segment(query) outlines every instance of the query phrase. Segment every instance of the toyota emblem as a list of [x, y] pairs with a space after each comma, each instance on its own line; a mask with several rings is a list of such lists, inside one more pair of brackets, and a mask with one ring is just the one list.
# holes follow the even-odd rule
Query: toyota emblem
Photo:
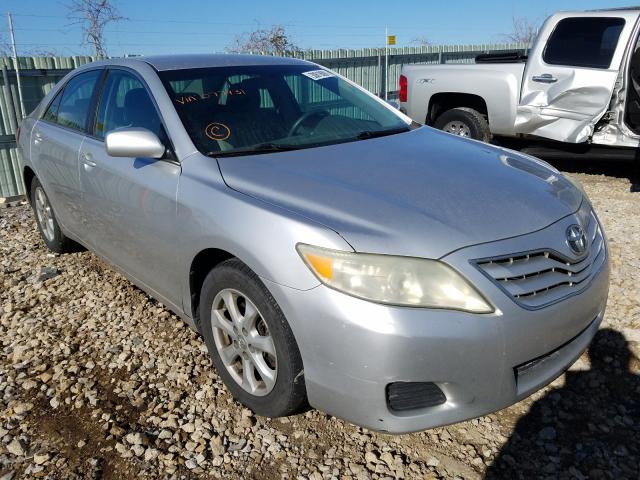
[[568, 245], [573, 252], [577, 255], [581, 255], [585, 253], [587, 249], [587, 239], [585, 233], [583, 229], [580, 225], [574, 224], [567, 228], [566, 235]]

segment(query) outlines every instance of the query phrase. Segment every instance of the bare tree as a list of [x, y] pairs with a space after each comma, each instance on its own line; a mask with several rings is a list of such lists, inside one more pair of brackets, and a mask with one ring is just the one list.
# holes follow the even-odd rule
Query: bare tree
[[[46, 48], [35, 47], [31, 48], [21, 48], [17, 55], [24, 56], [56, 56], [60, 55], [56, 49], [50, 48]], [[13, 57], [13, 52], [11, 43], [0, 33], [0, 59], [3, 57]]]
[[110, 23], [119, 21], [124, 19], [110, 0], [73, 0], [67, 7], [69, 11], [69, 18], [76, 24], [81, 25], [83, 34], [83, 44], [92, 46], [96, 56], [103, 57], [107, 55], [104, 34], [104, 29]]
[[11, 47], [11, 42], [9, 42], [9, 38], [4, 36], [4, 33], [0, 33], [0, 57], [9, 57], [13, 55], [13, 51]]
[[537, 36], [539, 28], [539, 22], [525, 17], [514, 17], [512, 19], [512, 32], [501, 36], [507, 40], [508, 42], [519, 43], [532, 44]]
[[233, 53], [245, 53], [254, 52], [282, 55], [288, 52], [293, 52], [300, 51], [300, 48], [296, 46], [290, 36], [282, 25], [274, 25], [269, 28], [263, 28], [259, 26], [254, 31], [242, 34], [236, 37], [233, 43], [226, 48], [227, 51]]
[[29, 56], [47, 57], [51, 57], [60, 56], [61, 54], [57, 49], [53, 48], [44, 48], [36, 47], [38, 48], [33, 48], [26, 51], [25, 54]]
[[418, 36], [411, 40], [411, 43], [420, 46], [427, 46], [432, 44], [432, 42], [425, 36]]

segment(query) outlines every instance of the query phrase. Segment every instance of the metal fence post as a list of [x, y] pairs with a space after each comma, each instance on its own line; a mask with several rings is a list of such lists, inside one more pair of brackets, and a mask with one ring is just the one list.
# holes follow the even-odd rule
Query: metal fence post
[[14, 67], [16, 75], [17, 84], [19, 99], [19, 110], [20, 121], [26, 115], [22, 89], [19, 63], [17, 53], [14, 31], [12, 18], [11, 13], [7, 13], [10, 33], [12, 44], [13, 57], [14, 63]]
[[9, 122], [10, 131], [15, 134], [17, 127], [18, 118], [17, 118], [12, 96], [11, 94], [8, 74], [7, 70], [6, 65], [3, 64], [2, 68], [3, 86], [3, 92], [5, 101], [8, 111], [6, 111]]
[[383, 80], [382, 61], [380, 52], [378, 50], [378, 69], [379, 91], [378, 95], [381, 99], [383, 96], [384, 91]]

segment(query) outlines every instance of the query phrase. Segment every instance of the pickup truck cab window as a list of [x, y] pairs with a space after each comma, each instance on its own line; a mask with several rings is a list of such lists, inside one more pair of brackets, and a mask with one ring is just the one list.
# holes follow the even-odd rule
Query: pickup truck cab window
[[102, 70], [93, 70], [88, 72], [79, 74], [71, 79], [64, 88], [55, 119], [55, 123], [65, 127], [84, 132], [91, 105], [91, 101], [94, 91], [99, 79], [102, 74]]
[[587, 17], [567, 18], [559, 21], [549, 39], [542, 58], [547, 64], [606, 69], [610, 67], [611, 61], [618, 43], [618, 39], [626, 21], [622, 18], [608, 17], [603, 18]]

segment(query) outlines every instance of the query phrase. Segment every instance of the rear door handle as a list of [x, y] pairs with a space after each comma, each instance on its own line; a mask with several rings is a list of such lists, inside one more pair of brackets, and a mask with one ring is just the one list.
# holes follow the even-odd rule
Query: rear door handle
[[37, 145], [41, 143], [43, 141], [43, 137], [41, 133], [39, 132], [34, 132], [34, 138], [33, 143]]
[[532, 81], [540, 83], [546, 83], [548, 84], [557, 82], [558, 79], [552, 75], [547, 73], [539, 75], [535, 75], [532, 77]]
[[86, 170], [90, 169], [96, 166], [97, 164], [92, 159], [92, 155], [88, 153], [84, 153], [82, 154], [81, 155], [82, 162], [84, 165]]

